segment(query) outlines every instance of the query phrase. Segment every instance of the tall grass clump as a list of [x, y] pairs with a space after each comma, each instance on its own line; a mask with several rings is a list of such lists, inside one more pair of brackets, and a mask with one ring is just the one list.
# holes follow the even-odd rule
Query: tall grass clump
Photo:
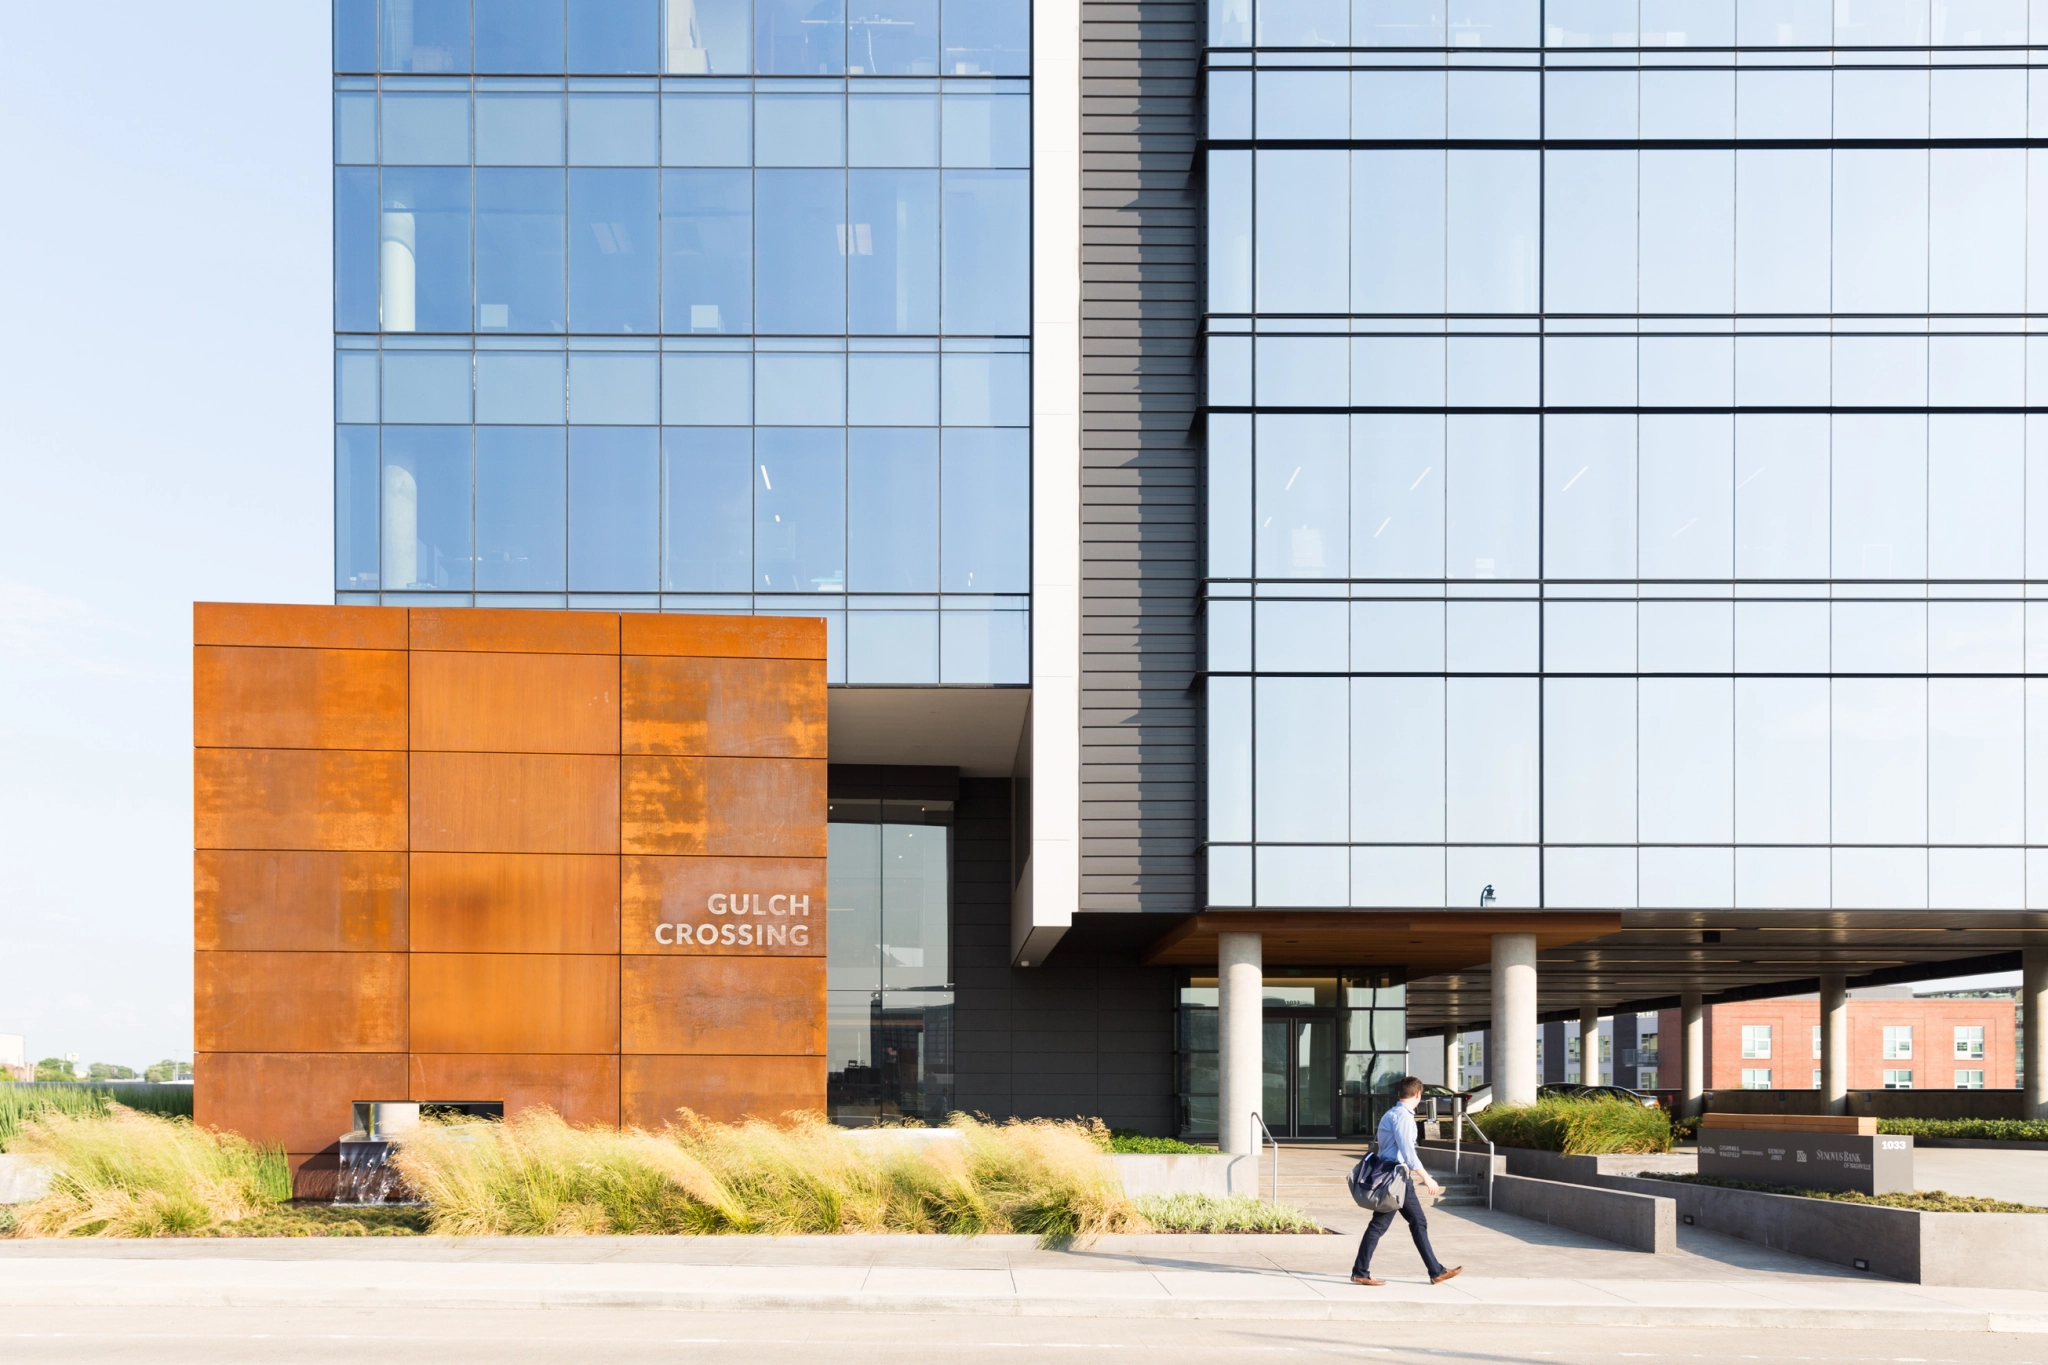
[[433, 1232], [462, 1235], [597, 1233], [1029, 1233], [1052, 1239], [1145, 1228], [1102, 1155], [1095, 1132], [1081, 1124], [1015, 1121], [998, 1126], [956, 1116], [957, 1141], [899, 1142], [856, 1135], [809, 1114], [782, 1125], [756, 1120], [734, 1125], [708, 1123], [688, 1114], [661, 1132], [573, 1127], [547, 1110], [531, 1110], [507, 1122], [429, 1123], [407, 1138], [394, 1159], [404, 1182], [429, 1208]]
[[105, 1116], [75, 1115], [50, 1107], [26, 1121], [9, 1144], [9, 1151], [44, 1158], [53, 1171], [50, 1194], [14, 1211], [15, 1235], [32, 1236], [158, 1237], [204, 1235], [224, 1225], [276, 1209], [291, 1198], [290, 1172], [283, 1151], [258, 1146], [241, 1137], [136, 1112], [116, 1104]]
[[51, 1113], [73, 1118], [104, 1118], [109, 1112], [109, 1098], [106, 1090], [84, 1086], [17, 1084], [0, 1085], [0, 1151], [9, 1151], [25, 1125]]
[[1473, 1116], [1482, 1133], [1499, 1145], [1549, 1151], [1570, 1155], [1668, 1152], [1672, 1147], [1671, 1119], [1665, 1110], [1617, 1100], [1550, 1097], [1526, 1106], [1492, 1106]]

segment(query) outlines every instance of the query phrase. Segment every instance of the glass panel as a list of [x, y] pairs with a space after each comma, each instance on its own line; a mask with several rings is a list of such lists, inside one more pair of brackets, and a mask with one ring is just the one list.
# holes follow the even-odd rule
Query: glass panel
[[1537, 574], [1538, 511], [1538, 431], [1534, 418], [1489, 416], [1450, 418], [1447, 428], [1446, 493], [1446, 572], [1452, 579], [1533, 579]]
[[1348, 838], [1348, 780], [1347, 745], [1341, 742], [1348, 726], [1348, 683], [1342, 678], [1267, 677], [1257, 683], [1257, 837], [1264, 842], [1342, 842]]
[[346, 332], [375, 332], [378, 328], [378, 271], [380, 224], [377, 170], [368, 167], [359, 169], [336, 169], [334, 176], [334, 309], [336, 330]]
[[1454, 151], [1449, 154], [1447, 203], [1448, 301], [1452, 312], [1510, 313], [1535, 311], [1537, 294], [1540, 175], [1537, 157], [1531, 153], [1496, 151]]
[[1333, 1101], [1335, 1088], [1334, 1049], [1335, 1020], [1326, 1018], [1294, 1020], [1294, 1068], [1295, 1130], [1299, 1135], [1334, 1131]]
[[756, 70], [764, 74], [793, 75], [841, 75], [845, 70], [845, 35], [843, 0], [755, 0], [755, 47]]
[[333, 11], [333, 48], [336, 72], [370, 73], [377, 70], [377, 0], [335, 0]]
[[564, 0], [473, 0], [476, 68], [479, 72], [532, 74], [559, 73], [564, 69]]
[[755, 101], [755, 164], [765, 166], [840, 166], [845, 162], [844, 101], [839, 94], [761, 94]]
[[658, 180], [653, 170], [586, 169], [569, 171], [569, 306], [571, 330], [588, 333], [654, 333], [658, 327]]
[[819, 170], [766, 170], [755, 174], [758, 330], [768, 333], [838, 334], [845, 330], [845, 273], [846, 237], [844, 172]]
[[478, 165], [562, 165], [564, 157], [564, 108], [560, 94], [480, 93], [476, 101], [476, 158]]
[[570, 428], [568, 472], [568, 574], [570, 591], [615, 592], [652, 592], [658, 585], [660, 499], [657, 431], [652, 428], [578, 428]]
[[847, 624], [847, 679], [849, 683], [922, 685], [939, 682], [939, 613], [928, 610], [907, 611], [858, 611], [849, 613]]
[[932, 592], [938, 588], [939, 508], [938, 432], [934, 429], [866, 428], [848, 432], [847, 555], [847, 589], [862, 592]]
[[369, 164], [377, 161], [377, 99], [373, 92], [339, 93], [335, 98], [335, 160], [337, 164]]
[[880, 167], [929, 167], [939, 164], [939, 100], [936, 94], [906, 94], [874, 95], [854, 94], [848, 101], [847, 161], [849, 165]]
[[566, 521], [566, 477], [564, 431], [558, 427], [483, 427], [476, 429], [477, 590], [481, 591], [561, 591], [565, 589]]
[[1030, 116], [1029, 97], [1013, 95], [947, 94], [944, 99], [942, 161], [946, 166], [973, 167], [1027, 167], [1030, 163]]
[[848, 424], [858, 426], [936, 426], [939, 418], [938, 357], [928, 353], [903, 355], [857, 353], [848, 357]]
[[942, 0], [942, 38], [941, 73], [955, 75], [1028, 75], [1030, 71], [1030, 8], [1028, 0]]
[[662, 98], [662, 155], [664, 164], [686, 166], [744, 166], [750, 163], [752, 100], [746, 93], [669, 95]]
[[379, 587], [379, 473], [378, 432], [375, 426], [339, 426], [336, 431], [335, 498], [335, 586], [338, 591], [373, 591]]
[[1027, 592], [1030, 586], [1030, 518], [1018, 513], [1030, 505], [1030, 457], [1028, 432], [1013, 430], [949, 430], [943, 433], [941, 479], [941, 589], [950, 592]]
[[1275, 1135], [1290, 1132], [1287, 1123], [1289, 1079], [1289, 1021], [1285, 1018], [1270, 1018], [1262, 1021], [1262, 1083], [1260, 1116]]
[[470, 100], [466, 93], [386, 93], [382, 100], [382, 160], [388, 165], [461, 165], [470, 162]]
[[477, 330], [531, 333], [561, 333], [565, 326], [564, 174], [555, 170], [479, 170], [475, 173]]
[[[1348, 262], [1348, 154], [1340, 151], [1271, 150], [1257, 153], [1256, 237], [1258, 309], [1265, 312], [1343, 313], [1349, 293]], [[1347, 269], [1332, 269], [1337, 262], [1347, 262]]]
[[[847, 247], [848, 331], [866, 334], [929, 334], [939, 329], [939, 281], [935, 265], [939, 258], [938, 173], [928, 170], [862, 170], [849, 173]], [[959, 296], [950, 293], [958, 319]]]
[[[1025, 426], [1029, 424], [1030, 360], [1025, 354], [954, 352], [942, 357], [942, 419], [947, 426]], [[1222, 418], [1211, 418], [1213, 453], [1215, 426]]]
[[658, 0], [567, 0], [567, 53], [569, 70], [574, 73], [611, 74], [655, 74], [660, 68], [660, 10]]
[[565, 421], [567, 381], [562, 353], [485, 352], [476, 357], [477, 421], [490, 424], [549, 425]]
[[752, 177], [744, 170], [665, 171], [662, 178], [665, 213], [663, 223], [664, 260], [663, 295], [665, 326], [669, 332], [747, 332], [751, 325], [752, 279]]
[[1257, 418], [1257, 480], [1258, 570], [1261, 576], [1303, 578], [1342, 578], [1348, 573], [1348, 419], [1342, 416], [1296, 415], [1262, 415]]
[[469, 0], [383, 0], [380, 29], [383, 41], [383, 71], [427, 73], [469, 70]]
[[1025, 335], [1029, 330], [1030, 228], [1030, 177], [1027, 171], [1003, 170], [944, 172], [943, 269], [942, 329], [950, 334]]
[[833, 990], [879, 990], [881, 982], [882, 908], [882, 826], [878, 823], [847, 823], [835, 820], [828, 824], [828, 876], [830, 892], [827, 946], [828, 983]]
[[756, 432], [755, 579], [758, 589], [788, 592], [843, 592], [845, 585], [845, 468], [844, 433], [839, 429], [763, 428]]
[[1445, 155], [1439, 151], [1360, 151], [1352, 153], [1350, 271], [1352, 311], [1362, 313], [1437, 313], [1445, 307]]
[[938, 74], [939, 21], [938, 0], [857, 0], [847, 17], [846, 60], [849, 75], [931, 76]]
[[470, 322], [471, 173], [466, 169], [385, 169], [383, 176], [379, 247], [380, 318], [385, 331], [468, 332]]
[[883, 893], [882, 960], [884, 984], [891, 988], [941, 987], [951, 983], [949, 954], [948, 829], [940, 825], [885, 824], [881, 826]]
[[657, 100], [654, 95], [572, 93], [568, 100], [568, 134], [569, 162], [574, 165], [653, 166], [659, 159], [659, 125]]
[[667, 71], [672, 74], [744, 75], [751, 70], [749, 8], [748, 0], [667, 0], [668, 18]]
[[750, 584], [752, 504], [752, 432], [743, 428], [695, 428], [663, 432], [665, 457], [664, 588], [671, 591], [744, 592]]
[[471, 585], [471, 435], [469, 427], [386, 426], [383, 437], [382, 518], [382, 586], [386, 591], [412, 589], [468, 590]]
[[1545, 573], [1551, 577], [1571, 579], [1632, 579], [1636, 572], [1635, 518], [1638, 503], [1636, 445], [1637, 418], [1622, 416], [1554, 416], [1546, 419], [1545, 476]]

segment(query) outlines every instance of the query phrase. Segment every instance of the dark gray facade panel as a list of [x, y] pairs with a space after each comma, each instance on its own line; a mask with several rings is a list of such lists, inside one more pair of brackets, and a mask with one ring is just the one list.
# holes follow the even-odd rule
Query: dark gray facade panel
[[[1199, 900], [1201, 712], [1192, 684], [1202, 654], [1198, 615], [1201, 526], [1198, 341], [1201, 202], [1191, 174], [1197, 135], [1195, 95], [1203, 10], [1191, 3], [1116, 3], [1082, 0], [1082, 794], [1082, 911], [1192, 911]], [[1164, 1126], [1171, 1093], [1169, 1051], [1159, 1059], [1158, 1120]]]
[[1010, 966], [1010, 784], [1005, 780], [961, 779], [955, 815], [953, 937], [954, 950], [956, 1106], [996, 1118], [1098, 1116], [1113, 1127], [1128, 1127], [1163, 1136], [1172, 1133], [1174, 990], [1171, 969], [1140, 967], [1130, 952], [1060, 952], [1044, 967], [1017, 971]]

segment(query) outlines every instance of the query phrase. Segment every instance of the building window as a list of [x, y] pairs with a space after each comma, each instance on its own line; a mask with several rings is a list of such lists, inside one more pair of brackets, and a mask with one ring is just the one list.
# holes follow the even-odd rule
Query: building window
[[1954, 1089], [1985, 1089], [1985, 1071], [1980, 1069], [1959, 1069], [1954, 1072]]
[[1742, 1030], [1742, 1058], [1747, 1059], [1767, 1059], [1771, 1057], [1771, 1025], [1743, 1025]]
[[1638, 1070], [1638, 1088], [1646, 1090], [1655, 1090], [1659, 1084], [1659, 1073], [1656, 1067], [1643, 1067]]
[[1821, 1025], [1814, 1025], [1812, 1031], [1812, 1057], [1818, 1059], [1823, 1056], [1822, 1043], [1822, 1029]]
[[1640, 1035], [1638, 1053], [1641, 1064], [1647, 1066], [1654, 1066], [1659, 1056], [1659, 1034], [1655, 1032]]
[[1822, 1086], [1822, 1078], [1823, 1074], [1821, 1068], [1814, 1068], [1812, 1072], [1812, 1088], [1819, 1090]]
[[1957, 1059], [1980, 1060], [1985, 1057], [1985, 1030], [1983, 1026], [1957, 1026], [1954, 1030], [1954, 1055]]
[[1886, 1026], [1883, 1030], [1883, 1059], [1888, 1060], [1901, 1060], [1913, 1058], [1912, 1028], [1908, 1026]]
[[1909, 1069], [1885, 1069], [1883, 1073], [1883, 1089], [1914, 1089], [1913, 1071]]
[[1742, 1073], [1742, 1089], [1763, 1090], [1772, 1088], [1772, 1071], [1768, 1068], [1743, 1068]]

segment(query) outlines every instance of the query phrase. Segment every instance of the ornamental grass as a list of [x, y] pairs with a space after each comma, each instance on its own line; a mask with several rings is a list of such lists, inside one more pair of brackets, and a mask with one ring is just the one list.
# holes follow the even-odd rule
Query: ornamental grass
[[408, 1188], [426, 1204], [432, 1232], [458, 1235], [679, 1234], [1024, 1233], [1054, 1241], [1148, 1228], [1103, 1157], [1100, 1125], [1039, 1120], [993, 1124], [957, 1115], [948, 1126], [959, 1138], [893, 1139], [841, 1129], [814, 1114], [797, 1115], [784, 1125], [757, 1120], [731, 1125], [707, 1122], [687, 1113], [661, 1132], [572, 1126], [550, 1111], [535, 1108], [505, 1122], [430, 1122], [406, 1138], [394, 1161]]
[[1231, 1233], [1323, 1233], [1323, 1228], [1311, 1215], [1290, 1206], [1270, 1204], [1246, 1194], [1223, 1196], [1192, 1193], [1141, 1196], [1134, 1201], [1155, 1232], [1220, 1234]]
[[1526, 1106], [1491, 1106], [1473, 1116], [1481, 1131], [1495, 1144], [1575, 1155], [1669, 1152], [1672, 1148], [1671, 1124], [1667, 1111], [1621, 1100], [1548, 1097]]
[[50, 1194], [13, 1211], [11, 1232], [18, 1236], [127, 1238], [216, 1235], [223, 1226], [276, 1210], [291, 1199], [290, 1171], [282, 1151], [258, 1146], [241, 1137], [112, 1105], [103, 1116], [45, 1108], [23, 1124], [7, 1144], [10, 1153], [41, 1159], [53, 1169]]

